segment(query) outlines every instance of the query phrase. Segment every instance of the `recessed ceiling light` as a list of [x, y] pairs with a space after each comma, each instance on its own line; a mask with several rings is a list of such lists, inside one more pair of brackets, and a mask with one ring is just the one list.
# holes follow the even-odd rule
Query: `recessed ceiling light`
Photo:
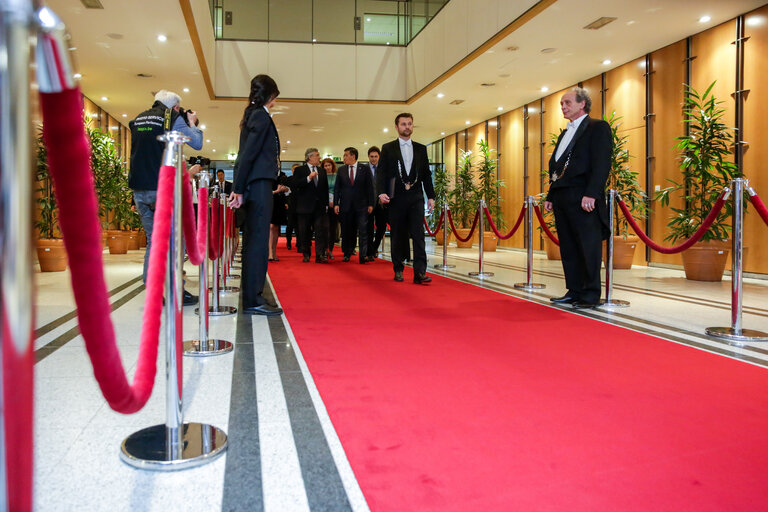
[[127, 117], [127, 114], [123, 113], [125, 114], [122, 114], [122, 117]]
[[282, 149], [281, 152], [284, 153], [287, 151], [284, 149]]
[[711, 19], [711, 17], [707, 15], [703, 15], [705, 16], [700, 17], [698, 21], [701, 23], [706, 23], [710, 21]]
[[286, 143], [289, 144], [292, 142], [289, 140], [287, 140]]
[[207, 140], [204, 142], [209, 143], [212, 141], [210, 139], [205, 139]]
[[185, 87], [184, 89], [183, 87], [183, 92], [187, 93], [190, 92], [190, 89]]
[[386, 45], [390, 45], [390, 42], [386, 42]]
[[365, 142], [362, 144], [367, 145], [368, 145], [368, 142]]
[[442, 93], [438, 93], [437, 96], [437, 98], [443, 98], [445, 95]]
[[78, 79], [82, 78], [82, 74], [80, 73], [75, 73], [73, 76], [73, 78]]
[[466, 125], [470, 125], [470, 120], [466, 120], [465, 123]]
[[206, 125], [205, 124], [201, 124], [200, 127], [201, 130], [205, 130], [206, 129]]
[[626, 25], [632, 25], [636, 23], [636, 21], [634, 20], [630, 20], [626, 22]]
[[609, 65], [613, 62], [609, 59], [606, 59], [602, 61], [602, 64], [605, 65]]
[[386, 133], [388, 132], [388, 128], [385, 128], [384, 127], [383, 132]]
[[442, 132], [439, 134], [444, 135], [445, 135], [445, 132]]
[[542, 86], [540, 90], [542, 91], [540, 92], [548, 92], [549, 90], [550, 89], [546, 86]]
[[102, 96], [101, 99], [103, 101], [108, 101], [108, 97], [104, 96]]
[[499, 106], [498, 108], [497, 106], [497, 111], [502, 111], [504, 110], [503, 106]]
[[312, 41], [312, 42], [316, 42], [317, 40], [313, 38]]
[[366, 18], [366, 21], [370, 22], [371, 20], [371, 18]]
[[216, 149], [212, 149], [212, 152], [216, 152]]
[[157, 40], [161, 42], [166, 42], [167, 40], [167, 36], [163, 34], [159, 34], [157, 37]]

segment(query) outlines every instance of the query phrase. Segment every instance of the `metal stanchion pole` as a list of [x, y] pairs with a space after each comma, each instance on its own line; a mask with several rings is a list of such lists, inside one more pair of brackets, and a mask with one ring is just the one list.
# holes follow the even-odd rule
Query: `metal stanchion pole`
[[448, 207], [447, 198], [443, 198], [443, 229], [442, 260], [442, 264], [435, 264], [433, 268], [445, 270], [452, 268], [455, 268], [455, 265], [451, 265], [447, 264], [448, 229], [449, 222], [448, 219]]
[[768, 333], [750, 329], [742, 328], [743, 269], [743, 200], [745, 185], [750, 194], [754, 196], [754, 192], [748, 185], [748, 181], [742, 178], [735, 178], [733, 184], [732, 257], [732, 290], [731, 327], [710, 327], [705, 330], [706, 334], [731, 341], [740, 344], [744, 342], [768, 341]]
[[484, 213], [485, 203], [484, 199], [481, 199], [478, 206], [479, 226], [479, 268], [478, 272], [469, 272], [468, 275], [482, 279], [486, 277], [494, 276], [494, 273], [490, 272], [484, 272]]
[[527, 281], [524, 283], [515, 283], [514, 288], [523, 289], [528, 291], [545, 288], [544, 284], [532, 282], [533, 277], [533, 216], [534, 214], [533, 209], [535, 198], [532, 196], [528, 196], [525, 203], [526, 211], [526, 225], [527, 247], [527, 266], [526, 270], [527, 276]]
[[[184, 342], [184, 354], [190, 356], [201, 356], [218, 355], [232, 351], [233, 347], [232, 343], [219, 339], [212, 339], [208, 337], [208, 325], [209, 315], [199, 315], [199, 338], [194, 340], [189, 340]], [[204, 246], [203, 258], [199, 268], [199, 289], [200, 307], [196, 310], [199, 314], [200, 310], [208, 312], [208, 286], [207, 282], [208, 274], [208, 249], [209, 243], [207, 231]], [[208, 188], [210, 175], [207, 171], [200, 173], [200, 188]], [[198, 215], [208, 215], [208, 210], [207, 205], [198, 205]]]
[[[233, 264], [234, 262], [235, 242], [234, 244], [233, 234], [228, 230], [226, 234], [227, 256], [226, 279], [239, 279], [240, 275], [234, 274], [230, 271], [234, 268]], [[225, 205], [225, 209], [228, 213], [228, 217], [232, 219], [231, 225], [234, 229], [234, 210]], [[224, 225], [227, 225], [226, 221]]]
[[182, 223], [182, 162], [181, 147], [188, 138], [178, 132], [171, 132], [158, 138], [167, 143], [163, 165], [174, 165], [176, 169], [175, 188], [168, 259], [168, 271], [166, 281], [165, 323], [166, 329], [166, 421], [164, 425], [155, 425], [136, 432], [125, 439], [121, 447], [121, 459], [128, 464], [141, 469], [164, 470], [175, 470], [196, 467], [211, 461], [223, 454], [227, 444], [227, 436], [221, 429], [207, 424], [183, 422], [181, 384], [181, 357], [177, 347], [181, 344], [183, 283], [182, 278], [183, 256]]
[[612, 299], [613, 283], [613, 235], [615, 228], [615, 206], [617, 191], [610, 188], [608, 200], [609, 230], [610, 233], [606, 242], [607, 261], [605, 262], [606, 268], [606, 298], [600, 301], [600, 307], [613, 308], [621, 308], [628, 307], [630, 303], [624, 300]]
[[[220, 275], [221, 255], [213, 260], [212, 273], [211, 279], [212, 285], [209, 289], [212, 292], [211, 305], [208, 309], [208, 316], [219, 316], [235, 314], [238, 308], [231, 306], [224, 306], [220, 305]], [[221, 192], [218, 187], [214, 187], [214, 191], [211, 198], [211, 206], [216, 205], [220, 208], [220, 196]], [[217, 239], [210, 242], [213, 243], [218, 243]], [[196, 311], [199, 315], [199, 307]]]
[[222, 195], [220, 199], [220, 203], [224, 213], [220, 216], [222, 237], [223, 237], [222, 251], [219, 257], [219, 272], [218, 276], [219, 282], [219, 291], [225, 293], [235, 293], [240, 291], [240, 288], [235, 286], [228, 286], [226, 283], [227, 275], [228, 253], [227, 255], [228, 247], [227, 241], [228, 239], [228, 234], [226, 230], [227, 207], [226, 200], [226, 196]]

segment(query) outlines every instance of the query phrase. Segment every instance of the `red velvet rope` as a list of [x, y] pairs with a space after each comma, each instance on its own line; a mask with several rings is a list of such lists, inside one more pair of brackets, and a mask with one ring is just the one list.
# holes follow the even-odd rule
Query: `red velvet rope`
[[[194, 265], [200, 265], [204, 257], [206, 238], [208, 227], [208, 216], [205, 214], [199, 214], [196, 222], [195, 217], [192, 199], [192, 187], [188, 175], [185, 170], [183, 178], [184, 184], [182, 185], [183, 207], [183, 228], [187, 251], [190, 262]], [[208, 202], [208, 188], [200, 188], [198, 192], [198, 205], [206, 205]], [[200, 213], [204, 212], [204, 208], [200, 208]]]
[[649, 238], [636, 222], [623, 200], [619, 199], [618, 204], [631, 227], [641, 240], [652, 249], [663, 254], [675, 254], [683, 251], [689, 248], [701, 239], [705, 232], [710, 228], [725, 204], [725, 191], [723, 191], [718, 198], [712, 209], [696, 232], [687, 240], [678, 246], [670, 247], [665, 247], [658, 244]]
[[218, 198], [214, 196], [211, 206], [210, 240], [209, 247], [209, 259], [212, 261], [218, 258], [220, 254], [218, 241], [221, 235], [220, 232], [220, 216], [221, 206]]
[[434, 231], [434, 232], [430, 231], [430, 229], [425, 216], [424, 220], [424, 223], [426, 232], [428, 236], [436, 236], [436, 235], [441, 228], [444, 220], [444, 212], [441, 212], [438, 222]]
[[491, 214], [487, 207], [484, 208], [484, 212], [486, 217], [489, 222], [491, 229], [497, 237], [501, 240], [506, 240], [512, 237], [518, 229], [522, 222], [524, 218], [525, 214], [525, 203], [521, 209], [520, 213], [517, 220], [515, 224], [511, 230], [507, 235], [501, 235], [498, 230], [491, 216]]
[[472, 238], [473, 234], [479, 219], [479, 215], [476, 211], [472, 227], [469, 234], [466, 239], [462, 239], [457, 233], [457, 229], [454, 224], [451, 212], [452, 211], [448, 210], [448, 219], [454, 235], [459, 242], [468, 242]]
[[128, 383], [115, 340], [115, 333], [110, 317], [110, 304], [103, 272], [101, 233], [93, 177], [90, 167], [90, 150], [82, 120], [83, 105], [81, 91], [77, 89], [52, 94], [40, 93], [44, 120], [43, 131], [59, 214], [59, 222], [67, 250], [80, 330], [93, 366], [94, 374], [104, 396], [112, 409], [124, 414], [139, 411], [150, 397], [155, 378], [163, 290], [169, 241], [174, 175], [161, 169], [159, 182], [151, 249], [143, 323], [137, 367], [132, 384]]
[[768, 209], [758, 195], [750, 196], [749, 198], [762, 220], [768, 225]]
[[534, 204], [534, 210], [539, 221], [540, 225], [545, 233], [553, 243], [559, 246], [559, 241], [547, 226], [539, 207], [539, 206]]

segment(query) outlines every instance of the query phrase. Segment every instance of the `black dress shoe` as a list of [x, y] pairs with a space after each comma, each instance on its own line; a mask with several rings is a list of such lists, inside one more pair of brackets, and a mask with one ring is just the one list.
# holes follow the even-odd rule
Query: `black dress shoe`
[[572, 307], [575, 309], [591, 309], [596, 307], [600, 305], [600, 303], [598, 302], [589, 302], [581, 301], [580, 300], [572, 303]]
[[350, 260], [350, 256], [346, 256], [346, 255], [344, 256], [342, 261], [345, 262], [349, 262]]
[[306, 256], [303, 256], [302, 262], [308, 262], [310, 261], [310, 257], [305, 255]]
[[416, 284], [426, 284], [431, 282], [432, 280], [433, 279], [425, 274], [416, 274], [415, 273], [413, 282]]
[[317, 263], [326, 264], [329, 262], [328, 258], [326, 257], [321, 257], [316, 260]]
[[578, 300], [574, 297], [566, 294], [566, 295], [559, 297], [553, 297], [549, 299], [552, 302], [558, 304], [567, 304], [572, 303], [577, 301]]
[[366, 260], [364, 261], [369, 262], [373, 262], [375, 261], [375, 257], [373, 256], [367, 256]]
[[402, 282], [404, 281], [403, 274], [402, 272], [395, 272], [394, 279], [394, 281], [398, 282]]
[[199, 300], [197, 296], [193, 295], [189, 292], [185, 290], [184, 289], [183, 296], [183, 305], [186, 306], [193, 305], [197, 304]]
[[272, 305], [268, 304], [265, 304], [257, 306], [246, 307], [242, 309], [243, 314], [254, 315], [277, 316], [283, 313], [282, 309]]

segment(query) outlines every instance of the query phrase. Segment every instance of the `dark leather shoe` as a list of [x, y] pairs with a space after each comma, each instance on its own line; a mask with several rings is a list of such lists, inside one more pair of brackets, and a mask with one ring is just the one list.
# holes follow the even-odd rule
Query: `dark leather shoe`
[[426, 284], [431, 282], [432, 280], [433, 279], [425, 274], [416, 274], [415, 273], [413, 282], [416, 284]]
[[558, 304], [567, 304], [572, 303], [577, 301], [578, 300], [574, 297], [566, 294], [566, 295], [559, 297], [553, 297], [549, 299], [552, 302]]
[[574, 309], [591, 309], [596, 307], [600, 305], [599, 301], [595, 303], [591, 302], [580, 301], [576, 301], [572, 303], [572, 305]]
[[310, 261], [310, 257], [305, 255], [306, 256], [303, 256], [302, 262], [308, 262]]
[[327, 257], [322, 257], [317, 260], [317, 263], [325, 264], [329, 263], [329, 261]]
[[350, 256], [344, 256], [342, 261], [345, 262], [349, 262], [350, 260]]
[[368, 261], [367, 258], [365, 258], [361, 257], [360, 259], [359, 257], [359, 264], [364, 264]]
[[186, 306], [193, 305], [197, 304], [199, 300], [197, 296], [193, 295], [189, 292], [185, 290], [184, 289], [183, 296], [183, 305]]
[[268, 304], [265, 304], [257, 306], [246, 307], [242, 309], [243, 314], [254, 315], [277, 316], [283, 313], [282, 309], [272, 305]]
[[366, 260], [364, 261], [369, 262], [373, 262], [375, 261], [375, 257], [373, 256], [367, 256]]
[[402, 282], [404, 281], [403, 274], [402, 272], [395, 272], [394, 279], [397, 282]]

